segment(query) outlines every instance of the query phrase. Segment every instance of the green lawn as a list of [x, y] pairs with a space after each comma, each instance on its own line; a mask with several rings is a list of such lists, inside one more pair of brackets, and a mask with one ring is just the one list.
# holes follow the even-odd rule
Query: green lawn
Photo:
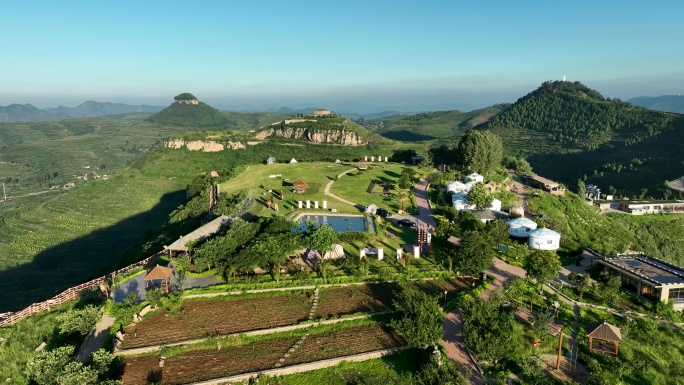
[[[274, 215], [276, 211], [267, 209], [266, 202], [272, 195], [279, 206], [278, 214], [286, 216], [296, 211], [315, 211], [313, 201], [319, 201], [319, 211], [323, 211], [322, 201], [327, 200], [329, 209], [333, 208], [342, 213], [359, 213], [359, 208], [346, 204], [324, 194], [325, 186], [338, 175], [348, 170], [352, 170], [349, 174], [345, 174], [332, 184], [330, 192], [342, 198], [364, 206], [375, 204], [395, 212], [399, 209], [399, 196], [395, 186], [403, 166], [391, 163], [376, 163], [373, 167], [363, 171], [356, 169], [356, 164], [336, 164], [328, 162], [319, 162], [307, 163], [301, 162], [294, 164], [250, 165], [240, 176], [220, 185], [221, 193], [231, 193], [241, 189], [249, 189], [256, 202], [249, 212], [257, 216], [267, 216]], [[299, 177], [308, 184], [307, 192], [300, 194], [292, 193], [292, 185]], [[391, 183], [393, 187], [389, 197], [383, 197], [381, 183]], [[311, 200], [311, 209], [298, 209], [298, 200]], [[278, 194], [281, 189], [284, 194], [284, 201], [278, 200]], [[269, 176], [279, 174], [282, 178], [270, 178]]]
[[[386, 209], [395, 214], [400, 208], [400, 197], [408, 197], [408, 194], [401, 194], [397, 182], [405, 165], [393, 163], [374, 163], [369, 169], [354, 171], [340, 178], [335, 182], [331, 188], [331, 193], [340, 197], [365, 206], [373, 204]], [[381, 192], [377, 187], [382, 184], [387, 184], [391, 185], [390, 191], [388, 196], [383, 196]], [[411, 203], [407, 201], [405, 204], [406, 207]]]

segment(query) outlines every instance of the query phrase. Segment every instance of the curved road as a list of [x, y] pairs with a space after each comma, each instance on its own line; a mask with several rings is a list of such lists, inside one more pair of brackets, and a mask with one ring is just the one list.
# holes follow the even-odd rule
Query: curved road
[[[471, 371], [471, 383], [476, 384], [484, 384], [487, 380], [479, 373], [476, 365], [470, 357], [465, 346], [463, 336], [463, 327], [462, 316], [459, 310], [455, 309], [446, 315], [443, 321], [443, 335], [440, 344], [444, 347], [446, 355], [450, 359], [459, 363], [464, 367]], [[485, 272], [494, 278], [493, 284], [479, 296], [483, 299], [488, 299], [491, 292], [498, 288], [503, 286], [507, 280], [514, 278], [526, 276], [526, 272], [521, 268], [509, 265], [497, 258], [494, 258], [492, 266]], [[416, 217], [420, 224], [427, 225], [433, 228], [436, 224], [429, 202], [427, 190], [429, 185], [426, 179], [422, 179], [415, 188], [416, 202], [418, 207], [419, 213]]]

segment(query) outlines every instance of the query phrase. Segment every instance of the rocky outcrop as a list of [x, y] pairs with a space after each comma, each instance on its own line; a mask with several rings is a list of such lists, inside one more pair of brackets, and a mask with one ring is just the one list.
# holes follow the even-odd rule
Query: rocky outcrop
[[222, 151], [225, 149], [244, 149], [245, 145], [238, 141], [232, 142], [234, 141], [221, 142], [210, 140], [202, 140], [186, 141], [182, 139], [170, 139], [165, 143], [165, 147], [175, 149], [186, 148], [192, 151], [215, 152]]
[[311, 129], [300, 127], [291, 127], [285, 126], [283, 127], [269, 127], [261, 130], [254, 134], [254, 138], [262, 140], [273, 136], [294, 139], [305, 140], [313, 143], [322, 144], [362, 145], [366, 144], [365, 140], [355, 133], [350, 131], [340, 130], [329, 130]]

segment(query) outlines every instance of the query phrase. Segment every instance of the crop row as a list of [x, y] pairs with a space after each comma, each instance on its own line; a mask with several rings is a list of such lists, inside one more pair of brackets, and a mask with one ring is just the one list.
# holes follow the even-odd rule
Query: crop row
[[152, 383], [177, 384], [199, 381], [272, 368], [274, 364], [296, 341], [298, 337], [289, 337], [257, 341], [250, 344], [225, 347], [221, 349], [202, 349], [194, 350], [166, 358], [163, 367], [159, 366], [159, 355], [126, 358], [122, 379], [125, 384], [138, 384], [142, 385]]
[[[220, 348], [190, 350], [165, 358], [163, 367], [159, 366], [160, 360], [159, 355], [154, 355], [126, 358], [122, 379], [125, 384], [146, 384], [150, 383], [181, 384], [270, 369], [283, 357], [299, 338], [295, 336], [268, 338], [245, 344]], [[295, 350], [280, 365], [286, 366], [357, 354], [405, 345], [404, 340], [386, 327], [378, 324], [354, 326], [338, 330], [311, 334], [299, 344]]]
[[311, 301], [306, 295], [300, 294], [285, 295], [224, 301], [220, 300], [186, 301], [182, 306], [182, 316], [168, 316], [165, 311], [159, 311], [139, 323], [130, 326], [125, 329], [126, 334], [123, 347], [128, 348], [157, 345], [180, 341], [213, 336], [230, 334], [294, 324], [306, 319], [311, 307]]

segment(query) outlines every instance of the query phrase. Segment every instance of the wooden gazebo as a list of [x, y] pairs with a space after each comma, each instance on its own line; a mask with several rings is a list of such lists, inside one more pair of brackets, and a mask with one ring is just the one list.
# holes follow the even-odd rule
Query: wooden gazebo
[[144, 278], [146, 285], [146, 289], [153, 287], [159, 282], [164, 292], [169, 292], [172, 285], [173, 270], [169, 268], [159, 265], [150, 270]]
[[307, 184], [300, 178], [298, 178], [293, 184], [294, 189], [293, 190], [294, 193], [304, 193], [306, 192]]
[[[607, 354], [618, 355], [618, 350], [619, 342], [622, 341], [620, 328], [619, 328], [604, 321], [597, 325], [588, 325], [589, 327], [593, 326], [593, 330], [586, 335], [589, 337], [589, 347], [590, 351], [596, 351]], [[612, 350], [609, 343], [612, 343]]]

